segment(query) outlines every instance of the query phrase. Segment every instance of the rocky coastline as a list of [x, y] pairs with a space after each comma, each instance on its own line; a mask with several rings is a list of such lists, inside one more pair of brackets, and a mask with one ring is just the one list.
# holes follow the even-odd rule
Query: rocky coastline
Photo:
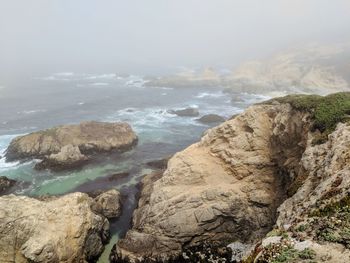
[[[349, 254], [346, 232], [350, 224], [347, 208], [349, 204], [349, 181], [346, 175], [350, 175], [349, 150], [350, 129], [346, 117], [349, 111], [350, 93], [339, 93], [327, 97], [311, 96], [294, 96], [277, 99], [249, 107], [245, 112], [208, 131], [199, 142], [176, 154], [169, 160], [167, 169], [161, 174], [150, 174], [143, 179], [141, 195], [138, 206], [133, 215], [133, 225], [124, 238], [118, 242], [111, 256], [113, 262], [162, 262], [183, 256], [185, 251], [191, 251], [206, 243], [219, 244], [226, 249], [238, 248], [240, 257], [234, 261], [251, 262], [267, 262], [286, 253], [295, 261], [280, 261], [284, 262], [307, 262], [312, 259], [319, 263], [327, 256], [327, 262], [347, 262]], [[332, 223], [326, 215], [332, 214], [338, 221]], [[332, 111], [338, 107], [341, 111]]]
[[[282, 97], [251, 106], [245, 111], [206, 131], [200, 141], [170, 157], [146, 162], [154, 171], [144, 176], [140, 184], [140, 193], [137, 207], [133, 213], [131, 229], [115, 245], [110, 255], [110, 263], [131, 262], [273, 262], [348, 262], [350, 257], [350, 127], [348, 123], [350, 110], [350, 93], [337, 93], [325, 97], [300, 95]], [[4, 195], [0, 197], [0, 258], [7, 262], [96, 262], [109, 238], [109, 219], [118, 218], [122, 212], [121, 194], [115, 189], [96, 190], [97, 182], [86, 182], [83, 188], [88, 189], [87, 193], [75, 192], [61, 196], [44, 196], [35, 198], [26, 196]], [[131, 148], [137, 141], [137, 137], [129, 125], [122, 123], [106, 123], [88, 122], [77, 125], [67, 125], [17, 138], [12, 141], [6, 153], [7, 160], [21, 160], [40, 158], [42, 167], [55, 170], [55, 165], [68, 169], [83, 165], [100, 152], [122, 151]], [[1, 176], [0, 193], [6, 194], [17, 182]], [[99, 180], [106, 181], [117, 180], [130, 174], [128, 172], [107, 175]]]

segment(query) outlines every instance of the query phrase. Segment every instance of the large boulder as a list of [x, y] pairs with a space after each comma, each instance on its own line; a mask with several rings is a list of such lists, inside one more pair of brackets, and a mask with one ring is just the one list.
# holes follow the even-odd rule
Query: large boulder
[[18, 263], [37, 262], [91, 262], [99, 256], [103, 250], [103, 244], [108, 240], [109, 234], [109, 224], [107, 219], [103, 216], [95, 213], [91, 208], [96, 202], [86, 194], [78, 193], [73, 193], [60, 197], [50, 197], [45, 200], [41, 200], [23, 196], [8, 195], [0, 197], [0, 262], [14, 262]]
[[92, 156], [97, 153], [115, 151], [121, 151], [126, 150], [133, 146], [137, 141], [137, 137], [128, 123], [108, 123], [91, 121], [89, 122], [83, 122], [77, 125], [64, 125], [18, 137], [12, 140], [6, 152], [6, 157], [7, 161], [31, 159], [42, 159], [43, 163], [36, 166], [38, 168], [53, 168], [59, 169], [75, 167], [82, 165]]

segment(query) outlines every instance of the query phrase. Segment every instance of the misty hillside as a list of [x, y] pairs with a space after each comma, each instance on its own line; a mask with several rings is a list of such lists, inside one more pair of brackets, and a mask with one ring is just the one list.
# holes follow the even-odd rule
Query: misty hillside
[[169, 87], [188, 87], [203, 86], [217, 88], [223, 88], [228, 92], [268, 93], [273, 92], [281, 92], [290, 93], [294, 92], [326, 94], [337, 91], [345, 91], [349, 89], [350, 71], [350, 45], [345, 44], [327, 46], [323, 45], [307, 45], [303, 47], [291, 49], [274, 55], [264, 60], [254, 60], [245, 62], [235, 69], [229, 74], [221, 74], [211, 68], [207, 68], [200, 72], [188, 71], [173, 75], [152, 79], [147, 84], [148, 86]]

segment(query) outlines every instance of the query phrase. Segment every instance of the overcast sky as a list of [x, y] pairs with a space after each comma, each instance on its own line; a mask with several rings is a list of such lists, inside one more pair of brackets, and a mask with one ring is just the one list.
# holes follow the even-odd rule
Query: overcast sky
[[132, 0], [0, 0], [0, 77], [42, 74], [52, 72], [72, 71], [77, 72], [117, 72], [154, 73], [174, 70], [180, 66], [192, 67], [205, 66], [230, 67], [243, 60], [266, 55], [285, 46], [312, 41], [336, 40], [350, 36], [350, 0]]

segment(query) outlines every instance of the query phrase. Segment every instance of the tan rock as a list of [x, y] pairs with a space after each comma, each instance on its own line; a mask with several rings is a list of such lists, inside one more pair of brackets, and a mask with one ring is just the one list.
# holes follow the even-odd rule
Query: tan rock
[[0, 197], [0, 262], [14, 262], [18, 263], [31, 262], [87, 262], [99, 256], [103, 249], [103, 243], [108, 237], [109, 223], [104, 217], [96, 214], [90, 208], [94, 202], [93, 199], [82, 193], [75, 193], [64, 196], [49, 198], [45, 201], [27, 197], [11, 195]]
[[6, 159], [9, 161], [25, 159], [44, 159], [45, 161], [36, 168], [46, 168], [50, 166], [64, 168], [65, 166], [69, 167], [84, 163], [91, 155], [101, 152], [106, 152], [118, 150], [126, 150], [133, 146], [137, 141], [137, 137], [128, 123], [107, 123], [91, 121], [92, 122], [83, 122], [77, 125], [66, 125], [60, 126], [46, 130], [33, 133], [15, 138], [10, 144], [6, 152]]

